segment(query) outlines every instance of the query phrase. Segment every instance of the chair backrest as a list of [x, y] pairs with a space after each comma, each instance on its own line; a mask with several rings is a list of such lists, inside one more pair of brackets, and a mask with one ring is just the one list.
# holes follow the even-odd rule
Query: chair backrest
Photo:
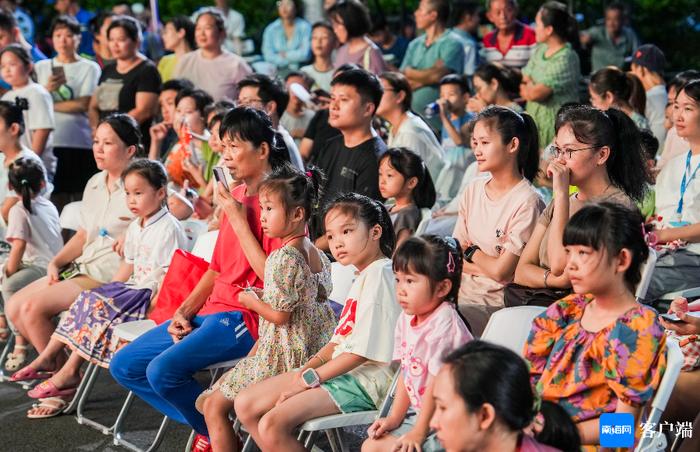
[[635, 293], [635, 297], [638, 302], [640, 302], [645, 299], [646, 295], [653, 273], [658, 256], [656, 251], [653, 248], [649, 248], [649, 255], [647, 259], [642, 268], [641, 279], [636, 289]]
[[481, 336], [481, 339], [503, 346], [521, 355], [531, 329], [532, 322], [534, 318], [546, 310], [546, 308], [537, 306], [520, 306], [501, 309], [492, 314]]
[[357, 271], [356, 267], [351, 265], [345, 266], [337, 262], [332, 262], [331, 267], [332, 291], [328, 298], [330, 300], [342, 305], [344, 305], [346, 300], [347, 295], [356, 277], [355, 272]]
[[415, 231], [415, 235], [418, 236], [423, 234], [427, 228], [427, 227], [432, 216], [432, 211], [427, 208], [421, 208], [421, 220]]
[[384, 400], [379, 408], [379, 413], [378, 417], [380, 418], [388, 416], [392, 405], [395, 398], [395, 394], [398, 382], [399, 376], [401, 373], [401, 367], [399, 366], [396, 371], [394, 376], [390, 387]]
[[61, 212], [59, 220], [60, 225], [62, 229], [67, 229], [71, 230], [76, 231], [80, 228], [80, 210], [82, 205], [82, 201], [77, 201], [66, 204]]
[[180, 221], [184, 231], [187, 238], [187, 251], [192, 251], [199, 237], [203, 234], [207, 233], [208, 225], [206, 221], [190, 219], [188, 220]]
[[218, 236], [218, 230], [210, 231], [200, 235], [197, 240], [192, 250], [192, 254], [208, 261], [211, 262], [211, 260]]

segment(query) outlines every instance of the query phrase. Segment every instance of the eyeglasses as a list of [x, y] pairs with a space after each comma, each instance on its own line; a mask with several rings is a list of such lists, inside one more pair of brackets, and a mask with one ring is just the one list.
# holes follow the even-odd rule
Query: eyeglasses
[[562, 149], [555, 145], [551, 145], [551, 149], [557, 158], [567, 158], [565, 157], [568, 153], [568, 159], [572, 159], [573, 153], [586, 150], [596, 149], [602, 146], [593, 146], [576, 149], [566, 148]]
[[236, 101], [236, 106], [240, 106], [242, 107], [254, 105], [263, 105], [264, 103], [265, 102], [261, 99], [257, 98], [245, 98], [241, 99], [238, 99], [237, 103]]

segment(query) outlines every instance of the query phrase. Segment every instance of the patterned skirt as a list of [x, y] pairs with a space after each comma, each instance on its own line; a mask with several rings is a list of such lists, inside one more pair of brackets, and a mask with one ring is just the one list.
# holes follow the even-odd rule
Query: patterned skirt
[[53, 335], [57, 339], [66, 344], [85, 359], [106, 368], [108, 367], [112, 357], [122, 345], [117, 338], [112, 337], [113, 328], [122, 323], [145, 319], [150, 304], [151, 294], [151, 289], [133, 289], [120, 282], [114, 282], [103, 285], [98, 288], [81, 292], [59, 323]]

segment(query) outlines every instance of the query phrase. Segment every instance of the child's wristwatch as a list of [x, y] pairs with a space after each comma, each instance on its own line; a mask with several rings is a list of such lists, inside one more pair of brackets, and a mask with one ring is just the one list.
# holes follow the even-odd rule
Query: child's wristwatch
[[305, 385], [309, 388], [315, 388], [319, 387], [321, 382], [318, 374], [314, 368], [307, 368], [301, 375], [303, 381]]
[[476, 245], [470, 245], [464, 252], [464, 259], [469, 263], [473, 263], [473, 257], [476, 251], [481, 249]]

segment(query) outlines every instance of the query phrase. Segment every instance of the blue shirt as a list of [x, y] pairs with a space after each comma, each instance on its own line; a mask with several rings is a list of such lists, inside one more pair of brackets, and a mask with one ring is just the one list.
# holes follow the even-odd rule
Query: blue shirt
[[[290, 40], [287, 40], [282, 20], [278, 18], [266, 27], [263, 34], [262, 47], [262, 52], [264, 60], [275, 65], [279, 68], [284, 68], [289, 67], [297, 70], [301, 63], [307, 62], [310, 58], [311, 26], [306, 20], [297, 17], [294, 22], [294, 32]], [[284, 57], [280, 54], [284, 52]]]
[[95, 55], [93, 47], [93, 36], [89, 28], [89, 21], [95, 17], [95, 13], [82, 9], [80, 9], [75, 16], [75, 19], [79, 22], [81, 31], [81, 40], [78, 53], [82, 55], [93, 56]]

